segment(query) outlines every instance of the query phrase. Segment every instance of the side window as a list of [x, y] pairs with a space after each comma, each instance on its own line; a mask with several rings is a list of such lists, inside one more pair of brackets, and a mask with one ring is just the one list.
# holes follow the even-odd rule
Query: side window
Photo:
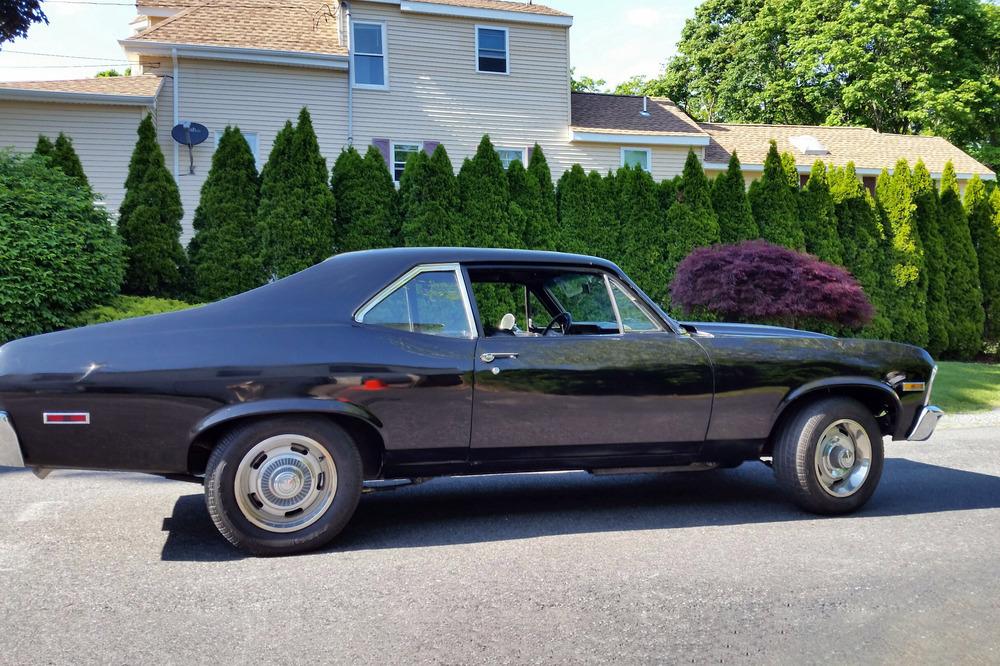
[[505, 74], [509, 73], [508, 58], [508, 30], [504, 28], [492, 28], [476, 26], [477, 71], [481, 73], [496, 73]]
[[574, 323], [604, 324], [617, 330], [617, 321], [603, 275], [595, 273], [573, 273], [559, 275], [549, 280], [546, 285], [549, 292], [572, 317]]
[[655, 318], [648, 313], [645, 305], [612, 279], [611, 286], [621, 320], [624, 332], [650, 332], [661, 331], [662, 327], [656, 322]]
[[353, 56], [352, 71], [355, 87], [383, 88], [387, 85], [386, 76], [387, 71], [385, 53], [385, 23], [374, 23], [352, 22]]
[[364, 312], [361, 321], [366, 324], [376, 325], [401, 330], [439, 336], [468, 338], [473, 337], [463, 291], [460, 287], [455, 270], [441, 271], [427, 271], [419, 273], [387, 295]]

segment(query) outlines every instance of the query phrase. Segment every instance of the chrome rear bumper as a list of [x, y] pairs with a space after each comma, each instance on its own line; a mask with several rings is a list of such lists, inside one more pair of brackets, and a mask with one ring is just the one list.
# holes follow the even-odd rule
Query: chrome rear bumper
[[10, 420], [9, 416], [5, 411], [0, 411], [0, 466], [11, 467], [25, 467], [23, 455], [17, 435]]
[[916, 418], [910, 431], [906, 436], [906, 440], [911, 441], [923, 441], [929, 439], [933, 433], [939, 420], [945, 413], [935, 405], [927, 405], [922, 407]]

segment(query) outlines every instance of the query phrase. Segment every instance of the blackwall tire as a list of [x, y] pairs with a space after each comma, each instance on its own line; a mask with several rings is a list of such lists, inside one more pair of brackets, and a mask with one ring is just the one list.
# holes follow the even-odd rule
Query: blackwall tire
[[357, 448], [348, 434], [334, 423], [319, 418], [281, 417], [237, 427], [224, 436], [214, 449], [207, 464], [205, 480], [206, 503], [210, 516], [222, 535], [234, 546], [252, 555], [268, 556], [301, 553], [327, 545], [340, 533], [352, 516], [360, 499], [363, 480], [362, 463]]
[[773, 466], [779, 485], [800, 508], [813, 513], [831, 515], [849, 513], [863, 506], [872, 496], [880, 480], [884, 463], [883, 436], [874, 417], [864, 405], [850, 398], [828, 398], [805, 405], [784, 422], [774, 437]]

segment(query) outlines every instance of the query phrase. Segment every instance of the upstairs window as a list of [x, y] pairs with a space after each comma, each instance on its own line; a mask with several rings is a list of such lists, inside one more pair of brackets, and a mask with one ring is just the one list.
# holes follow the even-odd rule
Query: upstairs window
[[411, 156], [421, 150], [421, 144], [415, 143], [392, 143], [392, 167], [393, 178], [396, 183], [400, 182], [401, 176], [405, 168], [406, 162]]
[[354, 85], [358, 87], [377, 88], [385, 88], [387, 83], [386, 30], [384, 23], [353, 22], [352, 27], [353, 61], [351, 66], [353, 74]]
[[524, 156], [524, 149], [520, 148], [513, 148], [497, 147], [496, 151], [506, 171], [514, 161], [519, 161], [526, 167]]
[[481, 73], [496, 73], [509, 74], [508, 49], [508, 30], [504, 28], [497, 28], [476, 26], [477, 71]]
[[637, 166], [648, 172], [651, 170], [651, 151], [647, 148], [622, 148], [621, 155], [621, 165], [631, 167]]

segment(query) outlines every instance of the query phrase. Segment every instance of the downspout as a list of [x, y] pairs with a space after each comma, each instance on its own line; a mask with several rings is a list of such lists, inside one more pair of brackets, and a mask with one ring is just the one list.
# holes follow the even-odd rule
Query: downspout
[[[172, 87], [173, 127], [179, 124], [179, 65], [176, 46], [171, 50], [173, 66]], [[175, 179], [179, 179], [179, 144], [173, 140], [173, 170]]]
[[346, 0], [342, 4], [344, 8], [346, 26], [345, 35], [348, 47], [348, 77], [347, 81], [348, 85], [347, 104], [347, 147], [353, 146], [353, 41], [351, 37], [351, 19], [350, 2]]

